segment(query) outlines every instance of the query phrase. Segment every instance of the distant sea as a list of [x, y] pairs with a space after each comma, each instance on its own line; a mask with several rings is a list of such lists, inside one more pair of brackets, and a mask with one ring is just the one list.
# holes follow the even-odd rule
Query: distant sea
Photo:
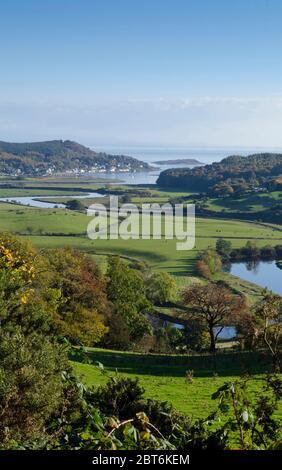
[[[105, 152], [111, 154], [121, 154], [131, 156], [148, 163], [152, 164], [156, 161], [160, 161], [189, 158], [198, 160], [204, 165], [219, 161], [228, 156], [233, 155], [241, 155], [246, 156], [254, 153], [269, 152], [277, 152], [282, 153], [282, 149], [266, 148], [250, 148], [236, 147], [232, 148], [214, 147], [162, 147], [124, 146], [97, 146], [93, 145], [92, 149], [98, 152]], [[170, 164], [168, 165], [158, 165], [159, 168], [150, 172], [130, 174], [119, 173], [101, 174], [101, 177], [106, 177], [112, 179], [121, 179], [128, 184], [155, 184], [160, 171], [170, 168], [188, 167], [188, 165]]]

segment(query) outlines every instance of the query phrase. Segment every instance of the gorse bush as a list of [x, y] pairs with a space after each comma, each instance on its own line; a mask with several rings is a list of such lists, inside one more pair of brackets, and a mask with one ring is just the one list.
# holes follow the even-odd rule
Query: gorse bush
[[31, 261], [30, 254], [16, 239], [5, 236], [1, 241], [2, 251], [0, 277], [0, 423], [0, 442], [2, 447], [9, 447], [11, 439], [24, 443], [31, 440], [36, 441], [46, 436], [46, 422], [60, 406], [63, 398], [63, 384], [61, 378], [61, 373], [69, 368], [66, 355], [53, 337], [51, 319], [44, 310], [44, 302], [33, 302], [37, 294], [31, 287], [36, 275], [36, 270]]
[[[210, 419], [194, 422], [178, 413], [170, 404], [150, 399], [144, 397], [144, 391], [140, 386], [138, 380], [116, 376], [109, 379], [106, 385], [97, 389], [86, 390], [85, 399], [93, 419], [88, 420], [87, 426], [75, 433], [74, 442], [79, 442], [80, 448], [117, 449], [176, 449], [180, 450], [193, 449], [223, 449], [226, 443], [227, 435], [225, 430], [212, 431], [210, 427]], [[99, 430], [97, 426], [97, 414], [93, 415], [93, 411], [99, 409]]]

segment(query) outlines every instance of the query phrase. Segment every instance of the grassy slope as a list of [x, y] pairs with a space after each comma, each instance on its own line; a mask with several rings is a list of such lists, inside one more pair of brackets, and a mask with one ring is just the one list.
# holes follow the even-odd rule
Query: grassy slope
[[[217, 358], [217, 366], [215, 371], [213, 357], [200, 355], [190, 356], [160, 355], [145, 355], [126, 352], [122, 352], [93, 349], [91, 355], [91, 360], [101, 362], [106, 370], [106, 374], [101, 374], [100, 370], [94, 365], [72, 362], [75, 371], [88, 386], [97, 386], [106, 382], [110, 375], [116, 374], [116, 368], [119, 373], [128, 377], [138, 377], [141, 384], [145, 389], [146, 396], [163, 401], [169, 401], [180, 411], [195, 418], [205, 417], [216, 408], [216, 404], [210, 398], [212, 393], [226, 381], [238, 379], [247, 370], [254, 373], [251, 382], [251, 389], [254, 395], [262, 388], [261, 374], [270, 369], [267, 359], [257, 353], [219, 354]], [[192, 383], [186, 383], [185, 374], [187, 370], [194, 370], [194, 379]], [[278, 414], [282, 417], [282, 408]]]
[[223, 210], [226, 212], [232, 212], [236, 211], [243, 212], [255, 212], [265, 210], [270, 207], [277, 203], [282, 202], [282, 195], [281, 191], [274, 191], [276, 192], [265, 193], [261, 193], [250, 195], [240, 198], [224, 197], [226, 198], [212, 198], [208, 199], [208, 208], [216, 212], [222, 212]]

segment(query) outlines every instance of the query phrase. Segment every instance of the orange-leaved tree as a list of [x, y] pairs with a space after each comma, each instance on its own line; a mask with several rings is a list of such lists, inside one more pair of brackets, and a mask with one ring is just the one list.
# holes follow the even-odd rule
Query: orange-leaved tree
[[218, 283], [210, 282], [204, 285], [196, 283], [191, 286], [186, 288], [183, 293], [183, 302], [189, 309], [187, 313], [188, 318], [195, 318], [202, 322], [206, 326], [210, 339], [210, 351], [215, 353], [217, 339], [223, 328], [227, 325], [231, 318], [232, 314], [241, 311], [246, 308], [246, 304], [244, 298], [234, 293], [228, 288]]

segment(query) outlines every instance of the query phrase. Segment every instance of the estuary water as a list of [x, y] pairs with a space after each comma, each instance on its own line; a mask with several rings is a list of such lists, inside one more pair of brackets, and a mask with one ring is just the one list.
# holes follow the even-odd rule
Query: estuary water
[[102, 146], [92, 145], [93, 150], [100, 152], [105, 152], [110, 154], [131, 156], [157, 167], [150, 172], [130, 173], [115, 173], [117, 172], [95, 174], [95, 178], [100, 177], [114, 180], [118, 178], [127, 184], [155, 184], [160, 172], [169, 168], [192, 167], [186, 164], [167, 164], [157, 165], [155, 161], [161, 161], [183, 159], [195, 159], [205, 165], [221, 161], [222, 159], [231, 155], [240, 155], [245, 156], [256, 153], [268, 151], [275, 152], [282, 152], [281, 148], [274, 149], [253, 147], [252, 148], [240, 147], [196, 147], [174, 146], [176, 147], [156, 146], [152, 147], [146, 146], [114, 146], [108, 145]]

